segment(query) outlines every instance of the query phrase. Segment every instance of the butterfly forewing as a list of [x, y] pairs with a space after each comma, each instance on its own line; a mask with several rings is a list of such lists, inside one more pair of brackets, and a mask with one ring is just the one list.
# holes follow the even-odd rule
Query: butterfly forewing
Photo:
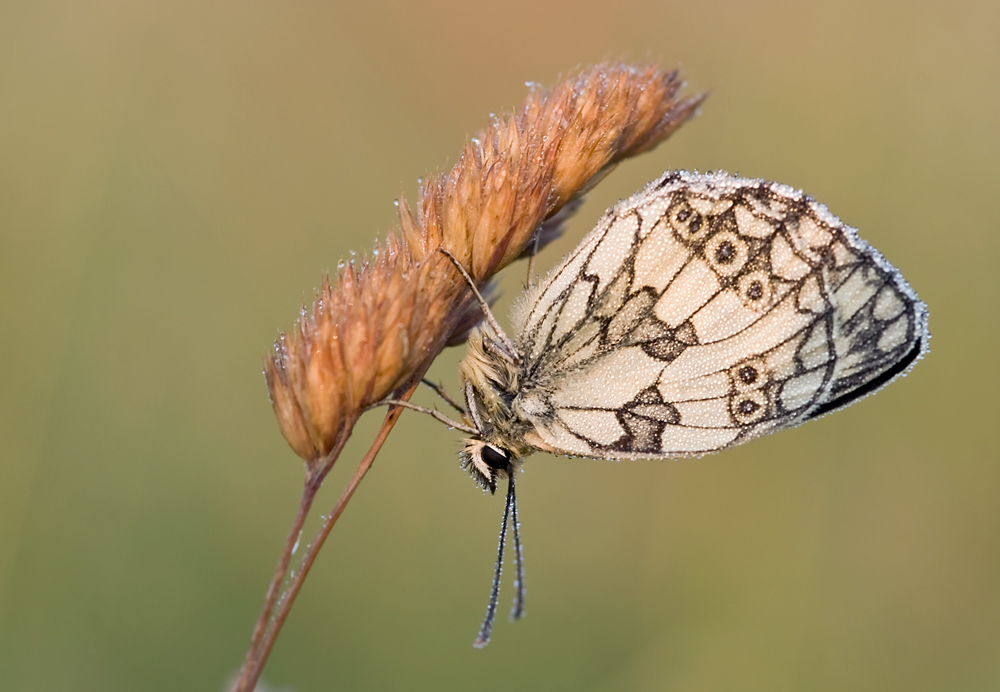
[[708, 453], [836, 409], [870, 393], [904, 371], [927, 349], [926, 309], [892, 265], [819, 204], [786, 186], [716, 174], [670, 173], [609, 211], [582, 244], [527, 297], [515, 315], [516, 343], [525, 362], [515, 408], [535, 425], [531, 443], [550, 451], [607, 458], [657, 458]]

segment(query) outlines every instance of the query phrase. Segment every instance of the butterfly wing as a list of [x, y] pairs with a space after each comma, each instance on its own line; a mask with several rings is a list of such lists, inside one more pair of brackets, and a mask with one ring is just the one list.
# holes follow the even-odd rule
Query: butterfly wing
[[527, 441], [552, 452], [618, 459], [685, 456], [709, 453], [840, 408], [874, 391], [908, 369], [928, 349], [927, 310], [893, 266], [818, 203], [785, 186], [717, 174], [669, 173], [608, 212], [582, 244], [531, 293], [515, 315], [516, 343], [524, 359], [522, 384], [513, 408], [535, 426]]

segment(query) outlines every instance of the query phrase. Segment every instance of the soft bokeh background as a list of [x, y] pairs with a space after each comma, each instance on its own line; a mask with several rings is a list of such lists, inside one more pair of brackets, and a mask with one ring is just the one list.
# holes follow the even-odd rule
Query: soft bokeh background
[[[996, 2], [789, 1], [412, 3], [380, 1], [349, 7], [323, 2], [6, 2], [0, 5], [0, 393], [0, 688], [7, 690], [220, 690], [239, 665], [298, 496], [302, 467], [276, 430], [260, 373], [261, 356], [329, 268], [391, 227], [398, 191], [414, 194], [417, 177], [453, 163], [465, 137], [524, 98], [526, 80], [549, 84], [573, 68], [620, 56], [681, 66], [693, 90], [713, 90], [702, 114], [656, 151], [623, 166], [594, 191], [565, 238], [540, 258], [546, 268], [572, 247], [605, 208], [668, 168], [724, 169], [803, 187], [883, 251], [930, 305], [934, 352], [903, 381], [839, 414], [701, 461], [626, 463], [534, 457], [519, 484], [527, 563], [528, 617], [514, 625], [501, 618], [487, 650], [470, 647], [485, 606], [503, 498], [483, 496], [457, 465], [458, 435], [418, 415], [405, 415], [323, 552], [264, 674], [269, 686], [286, 690], [928, 690], [1000, 689], [1000, 457], [997, 440], [998, 238], [1000, 7]], [[329, 508], [380, 417], [366, 418], [316, 506]], [[460, 348], [441, 356], [431, 374], [455, 388]], [[504, 316], [523, 275], [519, 264], [505, 278]]]

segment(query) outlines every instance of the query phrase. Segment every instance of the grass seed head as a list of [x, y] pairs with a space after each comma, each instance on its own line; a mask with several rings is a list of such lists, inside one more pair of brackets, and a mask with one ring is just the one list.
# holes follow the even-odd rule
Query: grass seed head
[[496, 121], [468, 142], [452, 170], [428, 178], [419, 191], [415, 214], [406, 200], [400, 197], [398, 226], [368, 260], [345, 264], [331, 281], [326, 279], [309, 309], [304, 308], [295, 330], [280, 336], [265, 361], [264, 374], [280, 429], [295, 452], [313, 466], [332, 453], [365, 408], [416, 383], [442, 348], [462, 342], [482, 314], [457, 269], [439, 249], [444, 247], [458, 259], [480, 286], [529, 249], [537, 229], [541, 245], [557, 237], [564, 221], [577, 207], [580, 197], [625, 158], [650, 150], [693, 115], [704, 97], [676, 98], [682, 86], [676, 72], [606, 63], [563, 81], [551, 90], [532, 89], [520, 112]]

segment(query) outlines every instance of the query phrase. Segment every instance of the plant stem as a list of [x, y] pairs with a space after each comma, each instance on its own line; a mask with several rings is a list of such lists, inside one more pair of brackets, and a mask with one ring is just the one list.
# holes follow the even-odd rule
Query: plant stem
[[255, 625], [250, 645], [241, 669], [240, 676], [235, 690], [246, 690], [246, 677], [251, 669], [251, 665], [268, 624], [273, 607], [277, 600], [280, 588], [286, 574], [292, 555], [292, 550], [298, 540], [303, 525], [316, 494], [310, 483], [306, 483], [303, 489], [302, 497], [298, 511], [293, 521], [292, 527], [267, 592], [262, 610]]
[[284, 581], [295, 549], [299, 542], [303, 526], [323, 479], [332, 467], [350, 435], [350, 425], [340, 440], [314, 472], [308, 473], [303, 488], [302, 497], [273, 577], [267, 592], [261, 613], [255, 625], [250, 645], [233, 692], [251, 691], [256, 682], [256, 675], [251, 682], [249, 676], [253, 668], [262, 639], [269, 626], [273, 609], [281, 594], [281, 586]]
[[[309, 507], [305, 505], [307, 494], [311, 492], [308, 502], [310, 506], [317, 490], [332, 463], [313, 479], [307, 480], [303, 495], [303, 504], [293, 523], [293, 531], [279, 565], [283, 570], [280, 577], [276, 571], [262, 615], [255, 628], [254, 638], [244, 663], [238, 683], [232, 692], [252, 692], [295, 600], [318, 554], [330, 532], [376, 457], [389, 433], [403, 411], [402, 407], [392, 406], [388, 411], [376, 438], [360, 462], [354, 474], [315, 538], [306, 551], [299, 569], [278, 602], [278, 610], [270, 624], [266, 624], [276, 600], [277, 592], [275, 585], [282, 583], [290, 558], [290, 546], [294, 546], [296, 538]], [[401, 396], [400, 400], [408, 400], [419, 384], [418, 378], [417, 383]], [[335, 451], [338, 455], [342, 444]]]

